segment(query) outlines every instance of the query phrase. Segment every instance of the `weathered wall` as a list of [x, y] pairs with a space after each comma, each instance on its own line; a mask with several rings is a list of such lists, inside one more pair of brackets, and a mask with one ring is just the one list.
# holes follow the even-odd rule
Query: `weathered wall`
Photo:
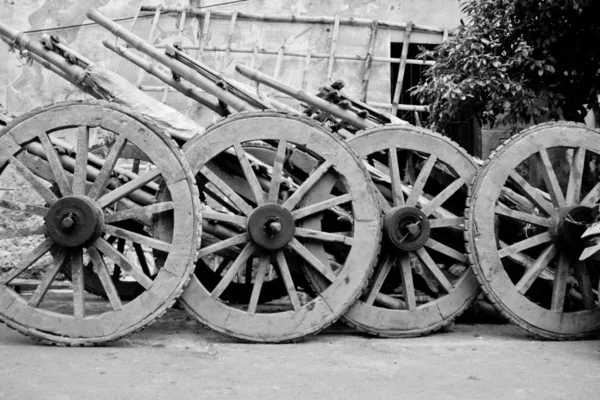
[[[266, 14], [355, 17], [407, 22], [440, 27], [456, 25], [459, 19], [458, 0], [330, 0], [252, 0], [239, 4], [214, 8], [220, 10], [234, 10]], [[26, 66], [5, 43], [0, 42], [0, 102], [16, 115], [37, 106], [64, 100], [84, 97], [80, 91], [36, 64]], [[112, 18], [133, 16], [139, 0], [0, 0], [0, 22], [20, 30], [32, 30], [81, 24], [86, 20], [85, 13], [89, 8], [97, 8]], [[264, 48], [278, 48], [284, 41], [287, 49], [301, 51], [311, 47], [317, 51], [326, 53], [331, 39], [331, 32], [328, 26], [315, 27], [299, 24], [280, 26], [239, 22], [236, 26], [234, 42], [238, 45], [252, 46], [258, 36]], [[57, 31], [73, 47], [92, 60], [120, 73], [135, 84], [139, 70], [127, 62], [121, 61], [101, 44], [102, 39], [111, 35], [95, 25]], [[390, 102], [389, 65], [380, 65], [375, 69], [371, 87], [370, 100]], [[368, 28], [347, 30], [341, 27], [338, 46], [362, 54], [368, 39]], [[235, 74], [233, 69], [235, 62], [249, 62], [249, 56], [226, 57], [224, 51], [204, 55], [203, 61], [230, 76]], [[343, 79], [350, 83], [348, 90], [354, 95], [359, 84], [359, 71], [356, 65], [335, 63], [333, 79]], [[177, 17], [161, 18], [154, 44], [171, 43], [177, 39]], [[287, 60], [282, 64], [281, 77], [289, 84], [300, 87], [298, 71], [304, 60]], [[198, 19], [189, 19], [184, 30], [183, 43], [193, 45], [197, 43], [200, 25]], [[229, 23], [225, 20], [213, 20], [210, 25], [215, 31], [212, 45], [223, 45], [225, 35], [217, 35], [216, 31], [227, 32]], [[257, 59], [256, 67], [269, 74], [274, 68], [275, 56], [265, 56]], [[389, 41], [399, 41], [400, 37], [380, 37], [376, 54], [389, 57]], [[326, 59], [311, 63], [311, 80], [323, 76], [327, 67]], [[187, 6], [189, 1], [164, 0], [160, 1], [145, 0], [146, 5]], [[135, 32], [145, 38], [148, 34], [151, 19], [138, 21]], [[187, 108], [188, 102], [179, 96], [169, 96], [168, 103], [180, 109]], [[192, 5], [212, 5], [225, 2], [225, 0], [191, 0]], [[309, 80], [309, 89], [322, 83]], [[153, 80], [147, 79], [144, 84], [153, 84]], [[130, 22], [122, 22], [127, 28]], [[198, 110], [193, 110], [192, 114], [198, 114]]]

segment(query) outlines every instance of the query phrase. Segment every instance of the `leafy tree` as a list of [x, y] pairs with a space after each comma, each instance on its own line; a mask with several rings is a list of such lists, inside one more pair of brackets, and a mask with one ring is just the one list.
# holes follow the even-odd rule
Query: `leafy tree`
[[422, 101], [430, 104], [429, 124], [440, 131], [459, 115], [477, 118], [481, 124], [526, 124], [543, 116], [552, 118], [561, 115], [567, 120], [582, 121], [589, 108], [597, 108], [600, 85], [600, 0], [460, 0], [465, 19], [447, 42], [430, 51], [424, 51], [419, 57], [433, 57], [437, 63], [426, 72], [425, 81], [411, 90]]

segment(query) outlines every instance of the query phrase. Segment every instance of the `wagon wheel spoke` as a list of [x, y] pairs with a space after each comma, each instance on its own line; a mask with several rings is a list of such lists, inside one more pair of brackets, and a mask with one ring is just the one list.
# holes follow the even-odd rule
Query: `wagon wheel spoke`
[[579, 286], [579, 290], [581, 294], [583, 302], [584, 309], [589, 310], [593, 310], [596, 306], [596, 302], [594, 298], [594, 294], [592, 288], [591, 280], [586, 266], [584, 262], [580, 261], [575, 264], [574, 270], [577, 281]]
[[454, 194], [466, 183], [464, 181], [461, 177], [455, 180], [438, 194], [426, 205], [423, 207], [422, 212], [427, 216], [429, 216]]
[[151, 272], [141, 244], [137, 243], [134, 242], [133, 245], [138, 261], [144, 273], [149, 276], [152, 276], [152, 272]]
[[289, 268], [285, 255], [283, 251], [278, 251], [276, 255], [276, 260], [279, 272], [283, 281], [291, 302], [294, 310], [297, 311], [301, 309], [301, 305]]
[[229, 200], [245, 215], [249, 215], [252, 212], [253, 208], [241, 197], [228, 185], [212, 171], [207, 167], [205, 166], [200, 169], [200, 173], [211, 183]]
[[416, 251], [417, 256], [421, 262], [423, 262], [429, 270], [435, 277], [442, 286], [443, 286], [447, 293], [451, 293], [454, 289], [453, 284], [446, 277], [442, 271], [424, 248], [421, 248]]
[[404, 195], [402, 189], [402, 181], [400, 176], [400, 172], [396, 146], [388, 149], [389, 166], [391, 182], [392, 186], [392, 203], [394, 206], [401, 207], [405, 205]]
[[550, 244], [542, 251], [538, 257], [521, 278], [516, 285], [516, 289], [522, 294], [526, 293], [535, 281], [554, 258], [558, 253], [558, 249], [554, 244]]
[[107, 267], [101, 255], [95, 247], [88, 247], [88, 253], [94, 266], [94, 270], [101, 282], [113, 310], [121, 310], [123, 306], [113, 281], [110, 275]]
[[107, 185], [109, 181], [110, 177], [125, 146], [127, 141], [125, 137], [119, 134], [107, 157], [104, 161], [104, 164], [100, 170], [93, 184], [88, 193], [89, 197], [95, 200], [99, 198]]
[[552, 200], [553, 205], [556, 207], [561, 207], [565, 206], [565, 199], [550, 159], [546, 150], [542, 148], [539, 151], [538, 156], [543, 166], [542, 170], [542, 174]]
[[584, 165], [586, 153], [586, 149], [578, 147], [574, 150], [571, 162], [565, 202], [573, 205], [579, 203], [581, 194], [582, 182], [584, 170]]
[[51, 205], [58, 200], [57, 194], [55, 194], [42, 183], [38, 179], [29, 168], [16, 158], [14, 156], [10, 156], [9, 161], [15, 168], [19, 173], [30, 185], [47, 203]]
[[394, 256], [388, 255], [384, 262], [381, 263], [381, 265], [376, 274], [374, 282], [371, 287], [368, 295], [365, 301], [366, 304], [371, 305], [373, 304], [377, 296], [380, 292], [381, 288], [387, 277], [395, 260]]
[[288, 246], [304, 259], [310, 265], [322, 275], [326, 278], [331, 282], [335, 281], [336, 277], [335, 273], [330, 269], [332, 268], [326, 266], [312, 253], [301, 243], [295, 238], [292, 238], [288, 245]]
[[86, 125], [78, 128], [77, 137], [77, 148], [75, 168], [73, 176], [72, 191], [74, 195], [85, 195], [87, 187], [86, 185], [87, 179], [88, 153], [89, 137], [89, 129]]
[[425, 247], [436, 251], [462, 263], [467, 263], [467, 256], [462, 252], [458, 250], [453, 249], [453, 248], [431, 238], [430, 237], [426, 243], [425, 242]]
[[214, 299], [218, 299], [225, 290], [230, 285], [234, 278], [238, 273], [242, 265], [244, 265], [249, 258], [257, 251], [256, 246], [252, 243], [247, 243], [242, 251], [233, 262], [225, 274], [211, 293], [211, 297]]
[[67, 255], [66, 251], [62, 248], [57, 248], [56, 254], [54, 256], [53, 262], [50, 268], [47, 269], [41, 279], [35, 291], [28, 301], [28, 305], [34, 307], [38, 307], [42, 301], [48, 290], [63, 266], [64, 262], [66, 261]]
[[405, 303], [409, 311], [415, 310], [417, 305], [416, 304], [415, 289], [410, 261], [408, 254], [404, 254], [400, 256], [398, 266], [400, 270]]
[[523, 240], [506, 247], [505, 247], [498, 251], [499, 258], [510, 256], [515, 253], [521, 252], [526, 250], [540, 245], [552, 241], [552, 238], [549, 232], [545, 232]]
[[241, 167], [247, 182], [254, 196], [257, 205], [261, 205], [265, 203], [265, 198], [264, 193], [257, 178], [255, 173], [250, 164], [247, 157], [246, 153], [240, 143], [236, 142], [234, 146], [235, 151]]
[[269, 257], [265, 255], [261, 255], [259, 259], [259, 267], [257, 271], [255, 280], [252, 287], [252, 291], [248, 307], [248, 314], [255, 314], [257, 307], [262, 288], [269, 265]]
[[97, 204], [102, 208], [108, 207], [114, 203], [157, 178], [162, 173], [157, 169], [152, 169], [121, 186], [105, 194], [97, 200]]
[[271, 179], [271, 183], [269, 188], [268, 199], [269, 202], [277, 203], [278, 202], [280, 186], [281, 184], [283, 172], [283, 165], [285, 160], [287, 147], [287, 141], [281, 139], [278, 144], [277, 151], [274, 162], [272, 175]]
[[295, 230], [294, 235], [299, 238], [316, 240], [325, 242], [343, 244], [348, 246], [352, 245], [353, 241], [352, 237], [333, 233], [324, 232], [316, 230], [296, 227]]
[[62, 164], [49, 136], [45, 132], [41, 132], [38, 136], [43, 147], [52, 173], [54, 177], [54, 180], [58, 186], [62, 195], [64, 196], [73, 194], [72, 193], [71, 187], [68, 181]]
[[592, 206], [600, 201], [600, 182], [599, 182], [591, 189], [581, 202], [580, 205], [585, 206], [591, 207]]
[[537, 215], [511, 209], [501, 204], [495, 207], [495, 212], [496, 214], [516, 220], [536, 225], [542, 227], [549, 227], [551, 223], [551, 219]]
[[31, 215], [35, 215], [45, 217], [48, 210], [48, 208], [40, 206], [14, 201], [4, 200], [0, 199], [0, 208], [6, 209], [12, 211], [23, 213]]
[[142, 220], [156, 214], [168, 211], [173, 210], [174, 206], [174, 202], [168, 201], [147, 206], [130, 208], [119, 211], [114, 212], [106, 216], [105, 217], [105, 223], [113, 223], [126, 220], [133, 219], [138, 219]]
[[120, 228], [109, 225], [105, 225], [104, 230], [107, 233], [113, 236], [133, 242], [151, 248], [167, 252], [171, 251], [171, 244], [163, 241], [146, 236]]
[[541, 194], [528, 182], [515, 171], [512, 171], [509, 176], [512, 180], [519, 188], [521, 193], [537, 207], [542, 210], [548, 215], [552, 215], [554, 212], [552, 203], [543, 198]]
[[141, 285], [147, 290], [152, 284], [152, 279], [145, 274], [138, 267], [131, 263], [123, 253], [117, 250], [109, 244], [103, 239], [99, 237], [93, 244], [100, 252], [110, 259], [122, 269], [124, 273], [136, 280]]
[[197, 258], [199, 259], [206, 256], [227, 248], [247, 243], [249, 241], [249, 237], [247, 233], [243, 233], [238, 235], [216, 243], [206, 247], [202, 248], [198, 253]]
[[[126, 240], [124, 238], [120, 238], [116, 236], [111, 236], [111, 238], [114, 238], [113, 242], [106, 242], [111, 244], [115, 241], [117, 241], [117, 251], [120, 253], [124, 253], [126, 244]], [[119, 265], [115, 264], [113, 268], [112, 277], [113, 280], [116, 281], [120, 280], [122, 271]]]
[[458, 227], [464, 224], [465, 221], [464, 217], [453, 217], [451, 218], [441, 218], [429, 219], [430, 228], [434, 229], [435, 228], [439, 228]]
[[297, 205], [311, 189], [332, 166], [333, 164], [327, 160], [322, 163], [317, 169], [312, 172], [309, 176], [292, 195], [284, 202], [283, 207], [290, 211], [294, 209]]
[[292, 210], [292, 215], [296, 221], [316, 214], [324, 211], [330, 208], [347, 203], [352, 201], [352, 194], [345, 194], [343, 195], [337, 196], [323, 201], [306, 206], [293, 211]]
[[71, 274], [73, 297], [73, 302], [74, 316], [77, 318], [84, 318], [85, 314], [85, 292], [84, 287], [85, 283], [83, 260], [83, 250], [80, 248], [70, 250]]
[[5, 285], [9, 283], [22, 273], [48, 252], [54, 244], [54, 240], [47, 238], [40, 244], [30, 253], [24, 258], [10, 271], [6, 273], [0, 277], [0, 285]]
[[6, 230], [0, 230], [0, 240], [5, 239], [9, 239], [13, 238], [33, 236], [46, 234], [46, 229], [45, 225], [22, 228]]
[[430, 155], [419, 173], [413, 186], [410, 194], [406, 202], [406, 206], [411, 207], [415, 207], [417, 203], [418, 198], [422, 195], [424, 187], [430, 175], [437, 160], [437, 157], [434, 155]]
[[567, 284], [567, 280], [569, 275], [569, 260], [566, 254], [562, 253], [559, 256], [558, 263], [555, 275], [553, 286], [551, 302], [551, 310], [561, 312], [563, 311], [565, 297]]
[[210, 211], [203, 211], [203, 217], [204, 219], [231, 223], [243, 227], [245, 227], [247, 223], [247, 217], [215, 211], [214, 209]]

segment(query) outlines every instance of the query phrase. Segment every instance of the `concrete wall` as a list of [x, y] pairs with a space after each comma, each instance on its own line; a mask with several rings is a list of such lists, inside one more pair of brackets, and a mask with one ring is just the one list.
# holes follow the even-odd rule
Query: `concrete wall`
[[[220, 10], [233, 10], [266, 14], [355, 17], [406, 22], [412, 19], [413, 23], [440, 27], [455, 26], [459, 19], [458, 0], [329, 0], [252, 0], [239, 4], [213, 8]], [[84, 98], [83, 94], [77, 89], [36, 64], [26, 66], [5, 43], [0, 42], [0, 102], [16, 115], [37, 106], [65, 100]], [[90, 8], [97, 8], [112, 18], [133, 16], [139, 0], [0, 0], [0, 22], [20, 30], [31, 30], [77, 25], [86, 21], [85, 12]], [[263, 48], [278, 48], [284, 42], [288, 50], [312, 48], [327, 53], [331, 40], [330, 26], [313, 27], [301, 24], [271, 25], [238, 22], [234, 33], [236, 46], [255, 45], [258, 39]], [[111, 35], [97, 26], [85, 26], [56, 31], [73, 47], [92, 60], [120, 73], [135, 84], [139, 70], [126, 61], [121, 61], [101, 44], [102, 39]], [[374, 69], [369, 96], [371, 101], [390, 101], [389, 65], [381, 65]], [[338, 47], [360, 54], [364, 53], [369, 34], [368, 28], [348, 30], [341, 28]], [[332, 80], [343, 78], [347, 83], [350, 94], [357, 94], [361, 75], [360, 64], [336, 63]], [[226, 57], [224, 51], [204, 55], [203, 62], [234, 77], [234, 62], [250, 63], [249, 56]], [[163, 17], [153, 40], [155, 44], [171, 43], [177, 39], [177, 17]], [[287, 83], [297, 87], [302, 84], [299, 72], [304, 60], [285, 60], [280, 77]], [[213, 31], [212, 45], [220, 46], [224, 44], [230, 22], [216, 19], [210, 23]], [[322, 84], [327, 66], [326, 60], [312, 62], [308, 90]], [[184, 30], [183, 43], [192, 45], [197, 43], [200, 27], [199, 19], [189, 19]], [[379, 38], [376, 53], [381, 56], [389, 56], [389, 42], [402, 40], [393, 34]], [[256, 67], [269, 74], [274, 69], [275, 57], [264, 56], [256, 59]], [[167, 103], [181, 110], [188, 108], [189, 102], [180, 96], [169, 96]], [[170, 0], [155, 1], [146, 0], [145, 5], [188, 6], [190, 2]], [[148, 35], [151, 18], [138, 21], [135, 32], [144, 38]], [[191, 0], [192, 5], [209, 6], [225, 2], [212, 0]], [[190, 112], [197, 119], [202, 119], [198, 107]], [[155, 84], [151, 79], [145, 79], [144, 84]], [[128, 28], [130, 22], [122, 22]]]

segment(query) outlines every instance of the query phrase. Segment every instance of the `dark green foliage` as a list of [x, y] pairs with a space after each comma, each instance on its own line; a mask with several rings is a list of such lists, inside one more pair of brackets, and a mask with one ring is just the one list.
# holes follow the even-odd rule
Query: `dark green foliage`
[[556, 116], [561, 113], [566, 120], [581, 121], [589, 108], [598, 106], [597, 96], [600, 83], [600, 0], [462, 0], [462, 8], [465, 18], [449, 40], [432, 51], [425, 51], [419, 56], [435, 58], [436, 64], [426, 72], [426, 80], [412, 90], [421, 101], [430, 104], [429, 124], [441, 130], [458, 115], [477, 118], [480, 123], [490, 125], [527, 123], [541, 116]]

